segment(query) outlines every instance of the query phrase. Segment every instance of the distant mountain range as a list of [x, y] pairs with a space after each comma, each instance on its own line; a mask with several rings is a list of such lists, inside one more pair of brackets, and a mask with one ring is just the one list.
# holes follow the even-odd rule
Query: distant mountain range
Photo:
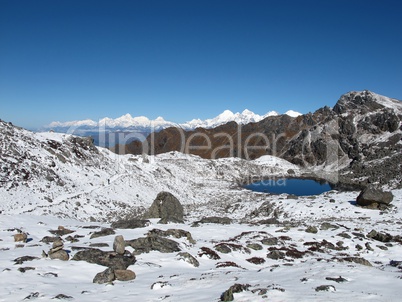
[[[269, 116], [278, 116], [279, 112], [273, 111], [269, 112], [263, 115], [256, 114], [249, 110], [245, 109], [242, 113], [234, 113], [230, 110], [226, 110], [214, 118], [204, 120], [196, 119], [180, 124], [165, 120], [163, 117], [159, 117], [154, 120], [152, 120], [144, 116], [132, 117], [129, 113], [115, 119], [106, 117], [97, 122], [89, 119], [77, 121], [59, 122], [53, 122], [43, 127], [47, 130], [52, 130], [56, 132], [82, 134], [82, 132], [95, 131], [148, 131], [158, 131], [170, 127], [179, 127], [189, 131], [198, 128], [213, 128], [227, 123], [233, 121], [239, 124], [247, 124], [253, 122], [258, 122]], [[288, 110], [285, 114], [294, 117], [301, 115], [301, 113], [292, 110]]]

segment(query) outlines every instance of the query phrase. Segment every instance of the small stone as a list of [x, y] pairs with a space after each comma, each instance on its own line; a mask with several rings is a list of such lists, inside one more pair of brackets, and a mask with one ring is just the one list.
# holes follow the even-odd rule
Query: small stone
[[305, 232], [310, 233], [314, 233], [315, 235], [318, 231], [317, 227], [313, 226], [308, 226], [305, 231]]
[[14, 241], [17, 242], [26, 242], [27, 240], [27, 234], [25, 233], [18, 233], [20, 234], [15, 234], [14, 237]]
[[316, 293], [317, 292], [322, 291], [336, 291], [335, 287], [331, 285], [322, 285], [315, 288]]
[[125, 241], [123, 236], [121, 235], [119, 235], [115, 237], [113, 245], [113, 250], [117, 253], [121, 255], [123, 255], [125, 252]]
[[57, 295], [52, 299], [58, 299], [62, 300], [60, 299], [66, 300], [70, 300], [74, 298], [72, 296], [68, 296], [64, 294], [59, 294]]

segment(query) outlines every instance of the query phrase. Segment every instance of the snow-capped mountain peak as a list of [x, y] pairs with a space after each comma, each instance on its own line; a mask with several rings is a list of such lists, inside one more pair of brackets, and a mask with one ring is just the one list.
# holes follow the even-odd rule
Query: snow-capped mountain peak
[[[191, 130], [199, 127], [208, 128], [213, 128], [224, 124], [233, 121], [239, 124], [245, 124], [253, 122], [258, 122], [267, 117], [280, 115], [275, 111], [271, 111], [263, 115], [256, 114], [250, 110], [246, 109], [241, 112], [237, 112], [235, 113], [229, 110], [225, 110], [214, 118], [203, 120], [199, 119], [195, 119], [181, 124], [177, 124], [166, 120], [160, 116], [153, 120], [149, 119], [148, 117], [142, 116], [133, 117], [132, 115], [128, 113], [115, 119], [107, 117], [100, 119], [99, 122], [89, 119], [79, 121], [57, 122], [53, 122], [43, 128], [48, 129], [52, 129], [58, 132], [67, 132], [72, 129], [91, 130], [95, 131], [99, 128], [118, 130], [131, 129], [136, 128], [143, 129], [148, 128], [154, 131], [174, 126], [184, 128], [182, 129]], [[297, 116], [302, 114], [289, 109], [285, 114], [292, 116]]]

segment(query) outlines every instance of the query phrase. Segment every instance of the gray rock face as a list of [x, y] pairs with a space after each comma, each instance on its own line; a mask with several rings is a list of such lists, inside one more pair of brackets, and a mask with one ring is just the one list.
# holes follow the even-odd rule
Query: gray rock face
[[385, 205], [389, 205], [392, 202], [393, 198], [393, 194], [390, 192], [385, 192], [379, 189], [374, 188], [374, 187], [369, 186], [362, 190], [361, 192], [357, 198], [356, 200], [358, 205], [362, 206], [375, 207], [379, 207], [377, 206], [381, 204]]
[[113, 250], [117, 253], [121, 255], [124, 255], [125, 251], [125, 241], [122, 235], [119, 235], [115, 237], [113, 245]]
[[183, 223], [183, 217], [184, 213], [182, 205], [179, 201], [175, 196], [168, 192], [160, 192], [145, 215], [145, 218], [161, 218], [159, 222], [165, 224], [169, 222], [179, 223]]
[[135, 256], [130, 253], [127, 250], [123, 256], [114, 252], [105, 252], [101, 250], [97, 249], [87, 249], [77, 252], [72, 259], [76, 261], [84, 261], [97, 264], [111, 268], [116, 269], [121, 269], [125, 270], [129, 266], [136, 262]]

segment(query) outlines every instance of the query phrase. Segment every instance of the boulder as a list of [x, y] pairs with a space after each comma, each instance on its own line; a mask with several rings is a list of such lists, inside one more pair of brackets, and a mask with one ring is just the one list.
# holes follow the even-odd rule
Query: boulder
[[114, 272], [116, 280], [123, 281], [127, 281], [134, 280], [136, 278], [136, 274], [133, 271], [129, 270], [115, 270]]
[[158, 223], [163, 223], [165, 224], [169, 222], [179, 223], [183, 223], [183, 216], [184, 214], [183, 207], [178, 199], [172, 194], [168, 192], [160, 192], [156, 197], [154, 201], [148, 211], [144, 215], [146, 219], [153, 218], [161, 218]]
[[392, 202], [393, 198], [393, 194], [390, 192], [383, 191], [374, 187], [370, 186], [369, 186], [364, 189], [363, 189], [359, 195], [356, 200], [358, 205], [366, 207], [377, 208], [381, 205], [385, 205], [387, 206]]
[[179, 244], [175, 241], [169, 239], [154, 235], [149, 235], [151, 236], [137, 238], [135, 239], [126, 241], [127, 245], [135, 249], [135, 254], [147, 253], [154, 250], [164, 253], [179, 252], [180, 250]]
[[52, 259], [58, 259], [64, 261], [70, 260], [69, 259], [69, 254], [64, 250], [61, 249], [54, 252], [49, 252], [48, 256]]
[[183, 223], [183, 217], [184, 213], [183, 208], [180, 202], [175, 196], [168, 192], [160, 192], [145, 215], [144, 215], [146, 219], [155, 218], [161, 218], [159, 222], [165, 224], [169, 222], [178, 223]]
[[108, 268], [105, 270], [97, 274], [96, 275], [93, 280], [93, 283], [96, 283], [101, 284], [113, 282], [116, 279], [115, 276], [114, 270], [110, 268]]
[[97, 249], [88, 249], [77, 252], [72, 259], [76, 261], [85, 261], [89, 263], [93, 263], [115, 269], [120, 269], [125, 270], [129, 266], [136, 262], [136, 257], [126, 250], [124, 255], [121, 255], [114, 252], [107, 252]]
[[122, 235], [119, 235], [115, 237], [113, 245], [113, 250], [118, 254], [123, 255], [125, 252], [125, 241]]

